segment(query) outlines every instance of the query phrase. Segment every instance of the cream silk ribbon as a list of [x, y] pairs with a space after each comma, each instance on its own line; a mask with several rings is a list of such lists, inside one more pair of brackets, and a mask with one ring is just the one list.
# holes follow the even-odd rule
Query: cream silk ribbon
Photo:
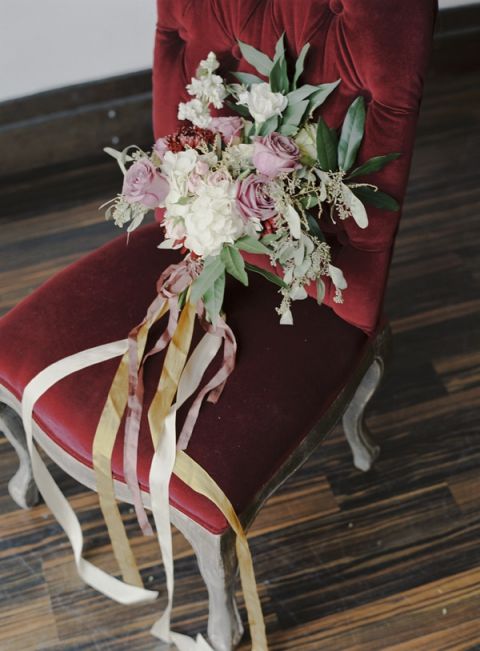
[[[237, 535], [236, 545], [241, 578], [251, 631], [252, 651], [266, 651], [267, 646], [264, 623], [254, 577], [252, 561], [244, 531], [228, 499], [208, 474], [185, 453], [176, 451], [176, 411], [196, 390], [206, 369], [217, 353], [221, 344], [221, 337], [210, 333], [205, 335], [184, 367], [193, 325], [194, 307], [187, 304], [180, 319], [177, 338], [173, 337], [171, 358], [174, 371], [174, 379], [166, 380], [162, 371], [158, 390], [149, 411], [149, 421], [152, 428], [152, 437], [156, 445], [150, 473], [152, 507], [167, 578], [168, 606], [152, 629], [152, 633], [166, 642], [173, 642], [180, 651], [214, 651], [200, 635], [195, 639], [169, 630], [173, 595], [173, 560], [169, 508], [169, 484], [172, 471], [195, 490], [205, 495], [218, 506]], [[31, 455], [33, 473], [39, 489], [52, 512], [63, 528], [71, 542], [79, 574], [86, 583], [118, 602], [126, 604], [139, 603], [155, 599], [158, 593], [138, 586], [137, 581], [141, 581], [119, 514], [115, 505], [123, 532], [120, 539], [123, 546], [119, 555], [123, 573], [136, 582], [128, 585], [109, 575], [82, 558], [83, 538], [79, 522], [70, 506], [51, 476], [35, 448], [32, 433], [32, 415], [35, 402], [52, 386], [64, 377], [81, 369], [123, 354], [120, 370], [128, 348], [128, 340], [122, 340], [77, 353], [49, 366], [36, 376], [25, 388], [22, 404], [22, 411], [28, 446]], [[178, 383], [177, 402], [170, 408], [175, 392], [172, 387]], [[114, 426], [121, 409], [117, 404], [114, 408]], [[111, 462], [108, 458], [101, 472], [111, 470]], [[114, 487], [110, 476], [110, 481], [105, 483], [107, 492]], [[125, 389], [124, 378], [119, 386], [114, 384], [115, 389]], [[165, 396], [165, 388], [169, 386], [170, 403]], [[175, 359], [179, 353], [184, 363]]]

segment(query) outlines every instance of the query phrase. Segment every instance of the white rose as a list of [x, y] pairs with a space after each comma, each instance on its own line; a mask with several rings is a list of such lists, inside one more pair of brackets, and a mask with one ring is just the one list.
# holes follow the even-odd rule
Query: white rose
[[256, 123], [261, 123], [276, 115], [280, 115], [285, 109], [288, 103], [288, 99], [281, 93], [273, 93], [269, 84], [265, 82], [253, 85], [250, 91], [245, 90], [239, 94], [238, 103], [247, 106], [251, 115], [254, 119]]
[[184, 103], [180, 103], [178, 107], [178, 116], [179, 120], [187, 120], [196, 126], [202, 128], [206, 128], [210, 124], [211, 118], [207, 104], [196, 98]]
[[189, 209], [184, 219], [186, 232], [185, 246], [200, 256], [204, 257], [218, 255], [224, 243], [232, 243], [244, 233], [244, 224], [243, 220], [236, 210], [235, 199], [235, 185], [227, 180], [210, 183], [202, 183], [197, 190], [197, 195], [189, 205]]
[[317, 158], [316, 137], [316, 132], [317, 128], [315, 124], [309, 123], [300, 130], [294, 139], [300, 150], [301, 157], [300, 159], [302, 163], [310, 165], [316, 162]]

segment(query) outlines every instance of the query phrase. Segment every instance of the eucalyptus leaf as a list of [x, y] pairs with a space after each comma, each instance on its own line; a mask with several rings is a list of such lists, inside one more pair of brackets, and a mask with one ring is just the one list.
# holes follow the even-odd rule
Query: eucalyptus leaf
[[225, 266], [219, 255], [206, 259], [203, 270], [202, 271], [192, 284], [191, 289], [191, 300], [193, 304], [200, 299], [210, 288], [212, 288], [215, 282], [225, 271]]
[[316, 282], [317, 296], [317, 303], [321, 306], [323, 302], [325, 297], [326, 290], [325, 285], [322, 279], [318, 278]]
[[251, 116], [249, 111], [247, 107], [246, 106], [229, 101], [226, 101], [226, 103], [230, 108], [236, 112], [241, 116], [247, 119], [251, 119]]
[[260, 241], [249, 235], [246, 235], [239, 239], [235, 243], [235, 247], [246, 252], [256, 254], [270, 254], [270, 250]]
[[282, 288], [287, 286], [280, 277], [267, 270], [261, 268], [257, 266], [247, 262], [245, 264], [247, 270], [258, 274], [262, 276], [271, 282]]
[[362, 202], [352, 191], [346, 184], [342, 183], [341, 187], [342, 197], [343, 201], [350, 211], [353, 218], [357, 225], [362, 229], [368, 227], [368, 217], [366, 209]]
[[325, 239], [318, 222], [316, 218], [311, 214], [307, 212], [306, 215], [309, 231], [310, 233], [321, 241], [325, 241]]
[[316, 109], [322, 105], [333, 91], [340, 84], [340, 78], [337, 81], [320, 85], [317, 87], [317, 91], [310, 96], [309, 112], [310, 116]]
[[285, 36], [285, 32], [284, 31], [278, 40], [275, 47], [275, 51], [274, 62], [278, 59], [283, 55], [285, 55], [285, 45], [284, 40]]
[[309, 84], [305, 84], [299, 88], [291, 91], [288, 93], [287, 97], [289, 101], [289, 104], [293, 104], [297, 102], [301, 101], [315, 94], [321, 87]]
[[286, 59], [283, 53], [275, 62], [271, 70], [269, 77], [270, 86], [273, 92], [279, 92], [284, 94], [288, 93], [289, 87], [289, 83]]
[[259, 83], [264, 83], [264, 80], [257, 76], [253, 74], [241, 72], [233, 72], [233, 75], [244, 85], [248, 86]]
[[321, 168], [325, 171], [336, 171], [338, 166], [337, 155], [337, 136], [335, 130], [329, 128], [321, 116], [318, 121], [316, 142], [317, 154], [317, 159]]
[[224, 297], [225, 285], [225, 273], [223, 272], [215, 281], [211, 287], [203, 294], [203, 299], [205, 307], [211, 321], [215, 325], [217, 322], [222, 306]]
[[280, 126], [282, 127], [277, 127], [277, 132], [284, 136], [293, 136], [297, 133], [298, 129], [298, 127], [291, 123], [287, 123]]
[[301, 235], [301, 223], [299, 214], [291, 204], [287, 204], [286, 209], [283, 214], [288, 224], [290, 231], [294, 239], [299, 239]]
[[261, 242], [267, 245], [278, 240], [280, 236], [279, 233], [271, 233], [273, 234], [268, 234], [264, 236], [261, 238]]
[[309, 194], [302, 197], [301, 197], [300, 201], [303, 207], [307, 210], [308, 210], [316, 206], [319, 202], [317, 194]]
[[273, 66], [273, 62], [269, 57], [252, 46], [242, 42], [238, 41], [239, 46], [244, 59], [254, 67], [260, 73], [268, 77]]
[[245, 268], [245, 263], [243, 258], [238, 249], [227, 245], [221, 250], [221, 258], [225, 266], [226, 271], [246, 286], [248, 286], [248, 277]]
[[261, 136], [266, 136], [275, 131], [276, 131], [279, 121], [279, 117], [275, 115], [270, 118], [264, 122], [258, 125], [255, 134]]
[[399, 211], [399, 204], [393, 197], [379, 190], [375, 191], [372, 187], [365, 186], [352, 188], [353, 193], [364, 203], [368, 203], [378, 208], [390, 211]]
[[376, 156], [369, 159], [361, 165], [348, 174], [348, 178], [351, 178], [362, 175], [366, 175], [380, 170], [391, 161], [399, 158], [402, 155], [399, 153], [389, 153], [391, 154]]
[[363, 96], [359, 96], [353, 101], [348, 110], [343, 124], [338, 145], [338, 164], [341, 169], [347, 171], [351, 168], [356, 159], [358, 151], [364, 135], [365, 113], [365, 105]]
[[[288, 104], [285, 110], [282, 115], [282, 127], [293, 127], [297, 130], [302, 121], [309, 104], [308, 100], [304, 100], [293, 104]], [[282, 131], [279, 132], [283, 133]]]
[[307, 54], [310, 48], [310, 44], [306, 43], [303, 47], [296, 62], [293, 83], [293, 88], [296, 89], [299, 80], [304, 70], [304, 65]]

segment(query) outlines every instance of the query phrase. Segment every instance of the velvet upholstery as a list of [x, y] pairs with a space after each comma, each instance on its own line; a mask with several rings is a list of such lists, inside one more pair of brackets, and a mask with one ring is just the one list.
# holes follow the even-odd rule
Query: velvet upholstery
[[[349, 284], [343, 305], [333, 304], [331, 286], [327, 287], [327, 307], [319, 308], [312, 298], [294, 304], [295, 327], [280, 327], [274, 308], [280, 301], [274, 287], [259, 277], [252, 277], [248, 290], [232, 280], [226, 294], [227, 317], [239, 341], [238, 363], [217, 406], [204, 405], [187, 452], [217, 480], [240, 514], [314, 425], [351, 377], [377, 327], [399, 215], [369, 208], [370, 227], [362, 232], [352, 220], [336, 224], [324, 223], [334, 251], [334, 262], [343, 269]], [[409, 169], [416, 121], [435, 11], [434, 0], [201, 0], [160, 0], [154, 64], [154, 124], [156, 137], [172, 132], [177, 127], [176, 106], [186, 98], [184, 87], [201, 59], [212, 49], [218, 53], [224, 70], [250, 70], [242, 59], [235, 39], [241, 39], [271, 54], [276, 40], [285, 29], [288, 50], [295, 56], [306, 41], [312, 44], [305, 77], [313, 84], [342, 78], [342, 84], [324, 107], [323, 114], [330, 125], [338, 127], [351, 100], [361, 92], [368, 101], [366, 134], [359, 158], [396, 151], [403, 155], [378, 176], [368, 178], [402, 202]], [[0, 382], [20, 398], [27, 382], [46, 365], [82, 349], [125, 337], [132, 326], [140, 321], [154, 295], [156, 280], [164, 267], [176, 259], [176, 254], [155, 248], [162, 236], [157, 224], [136, 231], [127, 247], [124, 236], [66, 269], [18, 305], [0, 322]], [[65, 378], [40, 399], [34, 414], [38, 424], [69, 454], [91, 467], [93, 435], [117, 362], [113, 360]], [[224, 530], [227, 525], [220, 511], [173, 476], [171, 484], [171, 502], [214, 533]], [[150, 435], [142, 423], [138, 475], [145, 490], [152, 453]], [[146, 369], [147, 401], [151, 396], [162, 361], [150, 360]], [[114, 476], [122, 480], [122, 436], [113, 453]], [[265, 265], [266, 259], [256, 256], [255, 263]]]
[[[217, 405], [204, 404], [187, 452], [214, 477], [240, 513], [316, 422], [347, 381], [365, 349], [369, 339], [363, 332], [343, 321], [327, 308], [320, 310], [314, 300], [296, 303], [294, 327], [280, 326], [274, 309], [280, 300], [274, 286], [257, 275], [248, 290], [234, 280], [228, 287], [226, 305], [229, 323], [236, 334], [239, 346], [238, 363]], [[129, 329], [141, 320], [154, 295], [156, 279], [164, 267], [176, 259], [176, 253], [160, 252], [156, 247], [161, 238], [160, 227], [151, 225], [136, 231], [127, 247], [125, 237], [121, 237], [59, 274], [25, 300], [2, 319], [0, 331], [0, 382], [20, 398], [27, 382], [49, 363], [83, 349], [125, 337]], [[93, 436], [118, 360], [113, 360], [84, 370], [61, 381], [40, 399], [35, 409], [35, 419], [55, 442], [80, 461], [91, 466]], [[219, 532], [227, 526], [222, 514], [205, 498], [195, 493], [174, 476], [171, 485], [171, 499], [173, 504], [212, 531]], [[151, 439], [144, 419], [140, 439], [139, 478], [144, 489], [148, 491], [148, 473], [152, 452]], [[161, 365], [158, 359], [152, 359], [146, 369], [147, 401], [152, 398]], [[116, 478], [123, 479], [121, 436], [115, 448], [113, 467]]]
[[[371, 156], [400, 151], [402, 156], [382, 171], [359, 180], [375, 183], [402, 203], [409, 170], [424, 74], [430, 50], [436, 4], [434, 0], [205, 0], [158, 0], [159, 15], [154, 63], [154, 124], [156, 138], [171, 132], [177, 127], [176, 109], [179, 101], [187, 100], [185, 85], [195, 73], [198, 62], [212, 50], [216, 52], [222, 65], [222, 72], [237, 70], [255, 72], [241, 57], [237, 40], [245, 41], [272, 56], [278, 37], [285, 31], [288, 51], [295, 57], [306, 42], [311, 44], [304, 77], [310, 84], [342, 79], [341, 84], [320, 110], [330, 126], [337, 128], [342, 123], [347, 107], [361, 93], [368, 103], [365, 137], [359, 155], [362, 162]], [[370, 225], [366, 230], [359, 229], [352, 219], [335, 224], [325, 223], [324, 228], [332, 232], [335, 264], [341, 267], [349, 284], [341, 305], [333, 303], [334, 290], [328, 281], [326, 301], [338, 315], [368, 332], [374, 331], [380, 315], [394, 238], [400, 215], [368, 206]], [[256, 255], [255, 263], [267, 267], [268, 259]]]

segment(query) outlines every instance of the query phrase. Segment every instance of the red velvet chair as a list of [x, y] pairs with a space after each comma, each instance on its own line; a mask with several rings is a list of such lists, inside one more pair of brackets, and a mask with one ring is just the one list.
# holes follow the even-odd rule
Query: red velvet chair
[[[327, 286], [326, 305], [321, 308], [311, 299], [294, 305], [295, 327], [280, 326], [274, 308], [278, 298], [272, 286], [261, 278], [253, 278], [248, 291], [236, 282], [227, 287], [226, 311], [239, 343], [238, 365], [217, 405], [204, 405], [187, 452], [210, 473], [231, 501], [247, 528], [264, 501], [307, 457], [341, 417], [357, 468], [368, 471], [378, 453], [363, 422], [363, 410], [381, 377], [388, 350], [389, 328], [380, 312], [399, 215], [370, 208], [368, 229], [360, 230], [351, 219], [328, 228], [336, 264], [343, 269], [349, 285], [343, 305], [334, 304], [332, 288]], [[186, 0], [160, 0], [154, 67], [154, 124], [156, 138], [172, 131], [177, 127], [176, 108], [197, 65], [211, 49], [216, 50], [224, 70], [250, 70], [236, 44], [238, 38], [270, 53], [283, 30], [290, 51], [295, 56], [306, 41], [312, 43], [305, 75], [312, 84], [341, 78], [342, 82], [321, 111], [329, 125], [338, 127], [352, 98], [362, 93], [368, 104], [366, 132], [360, 155], [362, 160], [381, 153], [402, 151], [401, 158], [368, 179], [402, 202], [407, 181], [424, 74], [430, 47], [436, 4], [433, 0], [245, 0], [190, 2]], [[20, 467], [9, 486], [12, 497], [23, 508], [35, 503], [36, 495], [18, 413], [24, 386], [45, 366], [69, 354], [124, 337], [141, 319], [154, 296], [157, 276], [177, 255], [156, 249], [162, 234], [155, 223], [139, 230], [132, 236], [127, 250], [124, 235], [56, 275], [2, 319], [0, 329], [0, 425], [19, 453]], [[92, 439], [116, 365], [116, 359], [68, 376], [42, 397], [35, 408], [35, 440], [56, 463], [89, 488], [95, 486], [92, 464]], [[224, 518], [214, 505], [173, 476], [170, 491], [173, 521], [193, 544], [210, 596], [209, 638], [216, 650], [229, 651], [240, 638], [242, 629], [233, 595], [236, 566], [233, 537]], [[139, 475], [143, 496], [148, 506], [148, 473], [152, 449], [145, 421], [141, 433]], [[112, 462], [118, 498], [131, 501], [123, 479], [122, 440], [117, 441]], [[161, 364], [158, 360], [146, 369], [147, 398], [152, 395]], [[266, 261], [256, 257], [255, 264], [266, 265]]]

